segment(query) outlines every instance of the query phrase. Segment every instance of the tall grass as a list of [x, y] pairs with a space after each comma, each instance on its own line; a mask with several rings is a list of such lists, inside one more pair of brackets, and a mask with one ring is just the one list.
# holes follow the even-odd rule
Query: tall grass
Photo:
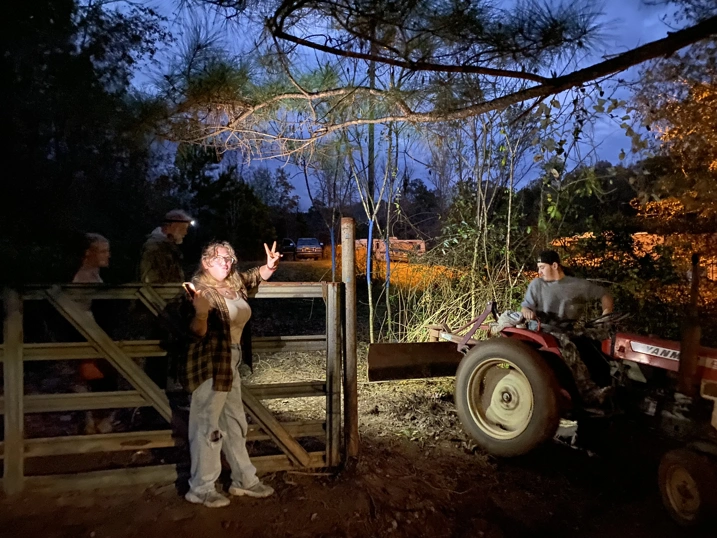
[[[427, 326], [444, 324], [454, 330], [465, 325], [483, 311], [488, 301], [496, 301], [500, 308], [517, 308], [527, 283], [525, 275], [508, 277], [500, 271], [491, 272], [481, 268], [478, 275], [469, 267], [452, 267], [445, 264], [445, 256], [436, 251], [419, 258], [410, 259], [408, 263], [391, 263], [390, 292], [392, 318], [390, 324], [385, 314], [380, 324], [379, 336], [385, 340], [404, 342], [426, 341], [428, 337]], [[381, 283], [385, 283], [385, 262], [378, 262], [375, 267], [374, 277]], [[382, 293], [387, 293], [384, 286]]]

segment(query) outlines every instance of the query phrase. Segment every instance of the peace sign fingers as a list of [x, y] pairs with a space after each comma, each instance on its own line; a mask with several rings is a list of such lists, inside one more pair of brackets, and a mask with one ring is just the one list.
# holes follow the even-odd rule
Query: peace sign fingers
[[264, 244], [265, 250], [267, 257], [267, 267], [272, 270], [276, 268], [279, 260], [282, 256], [280, 253], [276, 252], [276, 242], [275, 240], [270, 250], [268, 246], [265, 242]]
[[267, 258], [281, 256], [280, 254], [276, 252], [276, 241], [274, 241], [271, 250], [266, 243], [264, 243], [265, 253], [266, 251]]

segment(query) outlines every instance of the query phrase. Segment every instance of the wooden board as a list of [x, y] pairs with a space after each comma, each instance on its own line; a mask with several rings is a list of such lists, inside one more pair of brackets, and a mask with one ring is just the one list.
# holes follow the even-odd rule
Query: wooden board
[[[356, 283], [355, 248], [347, 248], [341, 250], [342, 270], [342, 281], [344, 285], [343, 332], [344, 354], [344, 430], [346, 450], [346, 455], [350, 458], [356, 458], [359, 453], [358, 404], [357, 351], [357, 306]], [[341, 245], [355, 245], [355, 223], [353, 218], [344, 216], [341, 220]]]
[[299, 351], [301, 352], [320, 351], [325, 351], [326, 347], [326, 335], [299, 335], [297, 336], [284, 336], [254, 337], [251, 339], [253, 352], [257, 353], [264, 352]]
[[[175, 446], [176, 442], [171, 430], [156, 430], [154, 431], [126, 432], [77, 436], [69, 436], [27, 439], [25, 443], [25, 457], [36, 457], [75, 454], [82, 454], [96, 452], [113, 452], [129, 450], [144, 450], [158, 448], [165, 448]], [[325, 437], [325, 422], [320, 420], [289, 422], [281, 423], [288, 433], [295, 437], [312, 437], [321, 438]], [[247, 441], [257, 441], [270, 440], [270, 436], [263, 431], [260, 426], [250, 423], [247, 434]], [[4, 456], [4, 444], [0, 441], [0, 458]]]
[[456, 344], [449, 342], [422, 342], [420, 343], [382, 343], [370, 345], [368, 355], [368, 375], [369, 381], [380, 381], [435, 377], [454, 376], [463, 355], [457, 351]]
[[[144, 399], [138, 391], [115, 391], [111, 392], [48, 394], [41, 394], [25, 395], [24, 400], [24, 413], [32, 413], [93, 410], [98, 409], [113, 409], [149, 406], [152, 405]], [[278, 384], [267, 384], [247, 385], [257, 399], [279, 399], [309, 397], [322, 397], [326, 395], [326, 383], [322, 381], [314, 381]], [[0, 396], [0, 415], [5, 413], [5, 398]]]
[[310, 457], [304, 448], [287, 431], [282, 425], [261, 403], [252, 393], [250, 386], [242, 384], [242, 401], [247, 411], [265, 432], [270, 436], [272, 441], [295, 463], [307, 467], [310, 463]]
[[341, 331], [341, 283], [329, 283], [327, 287], [327, 348], [326, 371], [327, 387], [326, 414], [328, 435], [327, 440], [327, 462], [329, 466], [338, 466], [341, 461], [341, 387], [342, 371], [341, 364], [342, 354]]
[[273, 384], [249, 384], [243, 385], [249, 388], [254, 396], [259, 400], [308, 397], [324, 397], [327, 393], [326, 381], [311, 381], [309, 382], [281, 383]]
[[3, 295], [5, 309], [4, 326], [4, 338], [6, 353], [6, 359], [3, 366], [4, 388], [4, 396], [7, 400], [4, 416], [4, 440], [5, 448], [3, 488], [8, 495], [19, 493], [23, 488], [24, 476], [24, 430], [23, 341], [23, 304], [18, 292], [6, 288]]
[[[23, 348], [23, 355], [24, 361], [64, 360], [79, 360], [103, 358], [103, 354], [88, 342], [54, 342], [50, 343], [24, 343]], [[129, 356], [133, 358], [146, 357], [163, 357], [168, 354], [160, 345], [160, 340], [140, 340], [136, 341], [118, 341], [114, 343]], [[4, 346], [0, 343], [0, 362], [4, 361]]]
[[[88, 342], [57, 342], [53, 343], [39, 343], [23, 344], [23, 355], [25, 361], [57, 360], [79, 360], [103, 358], [103, 354]], [[256, 337], [252, 338], [253, 352], [297, 352], [326, 351], [326, 335], [301, 335], [299, 336], [282, 336]], [[160, 340], [138, 340], [134, 341], [116, 341], [115, 344], [130, 357], [135, 358], [163, 357], [167, 355], [166, 350], [160, 346]], [[4, 345], [0, 343], [0, 363], [4, 360]]]
[[[35, 413], [94, 410], [99, 409], [115, 409], [151, 406], [137, 391], [117, 391], [115, 392], [78, 393], [52, 394], [36, 394], [24, 396], [24, 410], [26, 414]], [[6, 401], [4, 397], [0, 397], [0, 414], [4, 414]]]
[[[137, 299], [137, 292], [146, 285], [142, 283], [111, 284], [86, 284], [62, 284], [59, 288], [73, 299]], [[321, 283], [306, 282], [265, 282], [251, 292], [251, 296], [260, 299], [287, 298], [319, 298], [323, 296]], [[169, 284], [153, 284], [151, 287], [158, 296], [165, 301], [173, 299], [184, 292], [180, 283], [173, 283]], [[23, 287], [22, 299], [27, 300], [45, 300], [47, 285], [41, 284], [28, 284]]]
[[[130, 468], [82, 473], [39, 476], [26, 477], [26, 489], [39, 492], [51, 492], [81, 490], [89, 490], [107, 487], [116, 487], [152, 484], [170, 484], [179, 480], [176, 465], [162, 465], [156, 466]], [[284, 455], [272, 455], [252, 458], [252, 462], [260, 474], [296, 469], [288, 457]], [[325, 452], [310, 452], [307, 468], [321, 468], [326, 467]]]
[[167, 396], [131, 358], [118, 347], [115, 343], [99, 326], [94, 319], [83, 310], [57, 287], [46, 291], [49, 300], [56, 308], [97, 350], [102, 352], [104, 357], [117, 369], [158, 412], [165, 420], [170, 421], [172, 414]]

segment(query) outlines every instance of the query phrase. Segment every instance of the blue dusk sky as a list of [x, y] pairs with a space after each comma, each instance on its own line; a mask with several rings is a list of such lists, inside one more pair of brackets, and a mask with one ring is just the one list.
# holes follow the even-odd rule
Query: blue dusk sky
[[[601, 60], [600, 54], [605, 53], [614, 54], [626, 51], [637, 46], [665, 37], [670, 29], [661, 19], [669, 11], [663, 6], [652, 6], [644, 4], [642, 0], [604, 0], [594, 4], [601, 7], [603, 27], [602, 38], [596, 46], [593, 55], [585, 58], [580, 66], [586, 66]], [[630, 141], [616, 123], [605, 121], [595, 126], [594, 139], [599, 145], [597, 152], [600, 159], [618, 163], [618, 156], [623, 149], [627, 152], [629, 161]], [[177, 35], [181, 33], [183, 27], [190, 19], [186, 9], [182, 9], [180, 0], [146, 0], [146, 4], [169, 18], [170, 29]], [[237, 40], [237, 32], [235, 27], [224, 34], [226, 45], [239, 51], [247, 45]], [[302, 209], [308, 208], [308, 198], [302, 181], [295, 181], [297, 190], [302, 200]], [[634, 79], [637, 73], [637, 67], [619, 76], [625, 79]], [[615, 97], [626, 98], [630, 96], [627, 89], [618, 89]], [[264, 161], [258, 165], [272, 168], [282, 165]], [[141, 85], [147, 80], [140, 74], [136, 82]], [[212, 18], [200, 13], [198, 20], [210, 20]], [[246, 28], [241, 35], [247, 35], [245, 30], [251, 30]], [[414, 166], [414, 171], [419, 175], [418, 170]], [[217, 22], [217, 28], [223, 27]]]

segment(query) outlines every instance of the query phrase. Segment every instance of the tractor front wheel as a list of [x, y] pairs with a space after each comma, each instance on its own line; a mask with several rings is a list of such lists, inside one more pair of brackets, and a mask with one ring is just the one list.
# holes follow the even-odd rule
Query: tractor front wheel
[[680, 448], [665, 453], [661, 460], [658, 473], [659, 485], [663, 503], [673, 520], [682, 526], [689, 527], [700, 524], [713, 509], [717, 498], [717, 464], [713, 458], [689, 448]]
[[539, 353], [524, 343], [504, 338], [497, 338], [478, 344], [468, 352], [459, 365], [456, 377], [456, 404], [459, 417], [464, 428], [479, 446], [491, 454], [504, 457], [518, 456], [529, 452], [545, 441], [553, 437], [559, 424], [560, 414], [558, 401], [559, 385], [553, 371]]

